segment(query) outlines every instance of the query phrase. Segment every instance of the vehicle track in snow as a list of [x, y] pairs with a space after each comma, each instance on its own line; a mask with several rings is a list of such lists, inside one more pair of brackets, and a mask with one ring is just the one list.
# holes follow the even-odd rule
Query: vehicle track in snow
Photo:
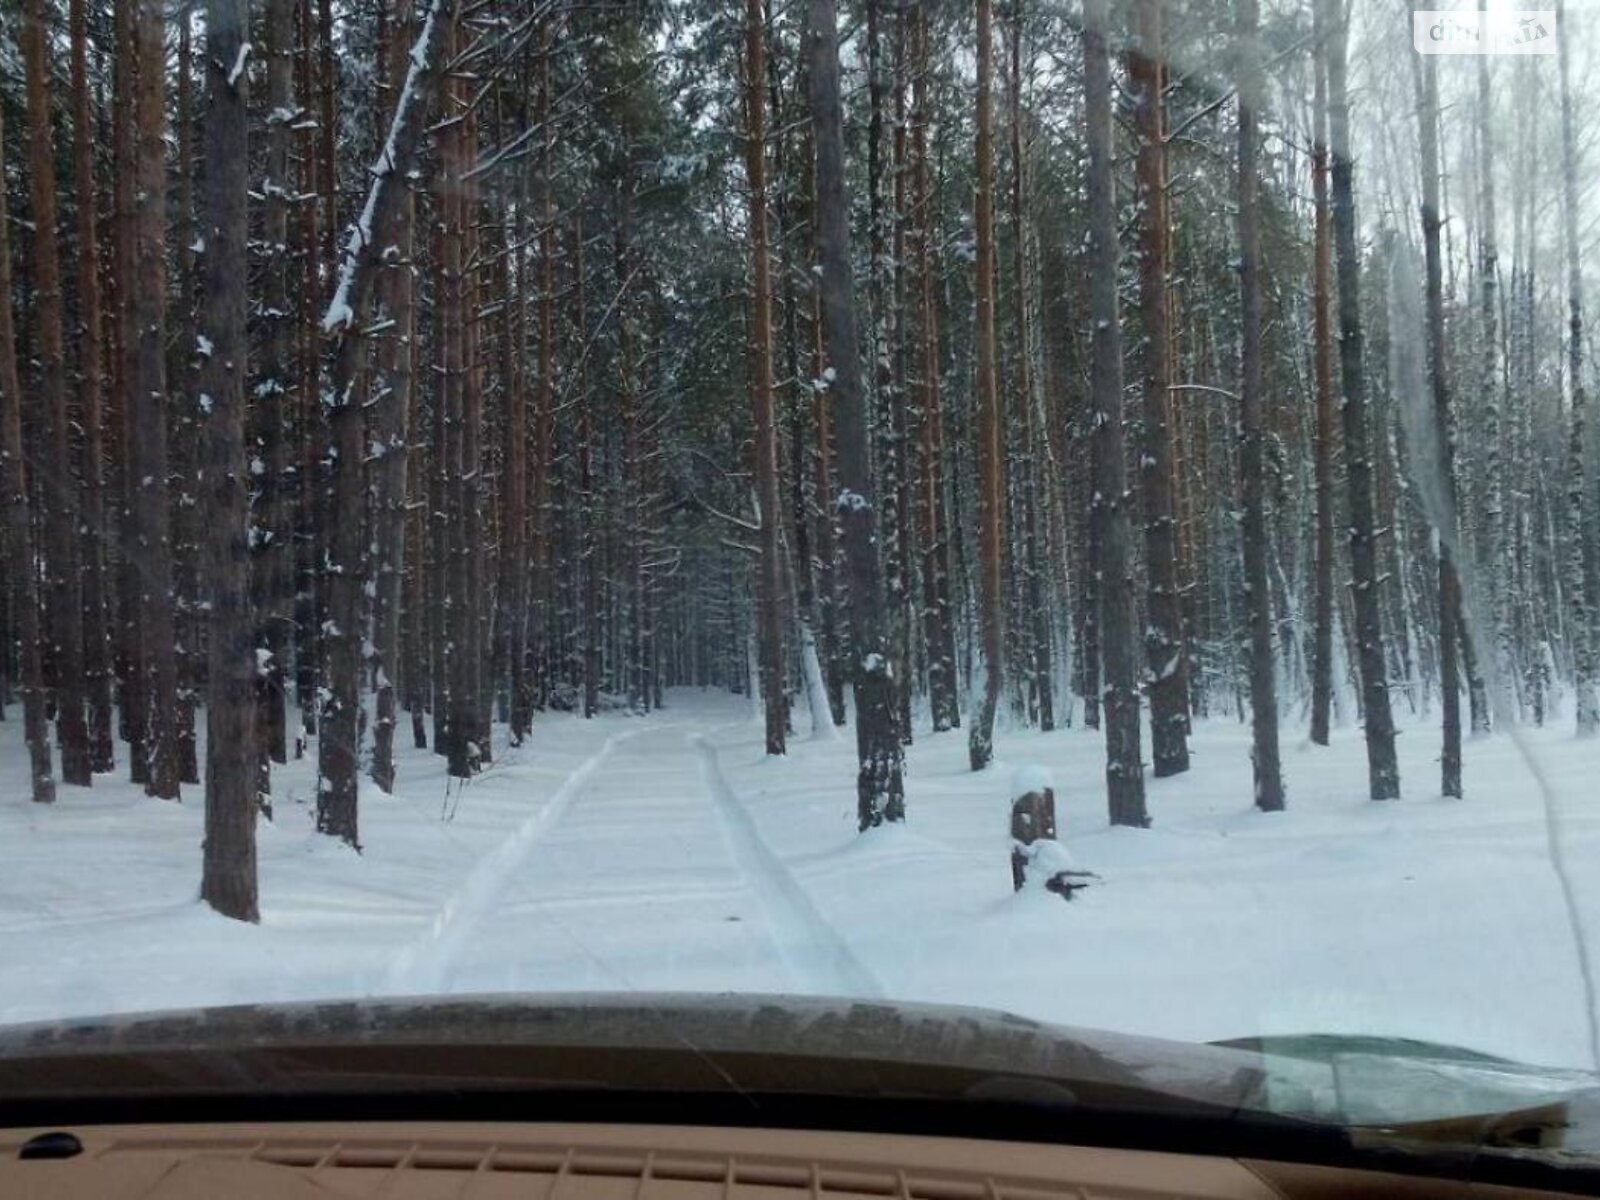
[[495, 848], [477, 862], [459, 886], [436, 911], [428, 926], [404, 945], [394, 957], [370, 994], [391, 996], [436, 994], [446, 990], [452, 969], [462, 949], [488, 915], [496, 910], [501, 895], [512, 885], [529, 854], [561, 822], [619, 746], [645, 730], [641, 728], [610, 735], [600, 749], [573, 769], [541, 808], [521, 823]]
[[820, 912], [789, 869], [763, 839], [751, 815], [723, 775], [714, 745], [702, 734], [690, 734], [688, 740], [700, 754], [704, 781], [734, 862], [767, 919], [776, 952], [798, 984], [817, 994], [875, 999], [885, 995], [881, 982], [858, 958], [840, 933]]

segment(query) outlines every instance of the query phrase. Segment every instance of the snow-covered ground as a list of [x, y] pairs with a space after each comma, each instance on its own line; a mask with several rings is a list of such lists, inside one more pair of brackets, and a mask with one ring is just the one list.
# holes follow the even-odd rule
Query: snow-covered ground
[[[651, 718], [540, 716], [533, 736], [462, 789], [447, 789], [442, 759], [404, 750], [398, 794], [363, 793], [361, 855], [312, 832], [310, 759], [277, 773], [277, 822], [260, 826], [262, 926], [246, 927], [216, 917], [196, 901], [202, 816], [198, 788], [179, 805], [149, 799], [111, 775], [42, 809], [27, 802], [19, 719], [0, 725], [0, 1022], [201, 1004], [449, 991], [724, 990], [856, 995], [978, 1004], [1063, 1022], [1191, 1039], [1305, 1031], [1375, 1032], [1453, 1042], [1531, 1062], [1591, 1066], [1575, 941], [1548, 851], [1545, 798], [1509, 736], [1467, 742], [1465, 801], [1441, 800], [1432, 724], [1407, 725], [1400, 740], [1405, 800], [1368, 803], [1360, 731], [1345, 728], [1325, 750], [1285, 731], [1289, 811], [1267, 816], [1251, 809], [1247, 726], [1217, 719], [1197, 725], [1191, 773], [1150, 783], [1151, 830], [1106, 827], [1100, 736], [1082, 729], [1001, 734], [994, 768], [968, 772], [965, 732], [921, 737], [911, 751], [907, 825], [855, 835], [852, 739], [809, 741], [803, 709], [787, 760], [768, 760], [742, 700], [682, 690]], [[1600, 744], [1576, 742], [1567, 724], [1522, 735], [1547, 777], [1592, 956], [1600, 961]], [[1061, 833], [1077, 865], [1102, 877], [1069, 903], [1045, 892], [1011, 893], [1007, 816], [1014, 773], [1036, 764], [1054, 776]]]

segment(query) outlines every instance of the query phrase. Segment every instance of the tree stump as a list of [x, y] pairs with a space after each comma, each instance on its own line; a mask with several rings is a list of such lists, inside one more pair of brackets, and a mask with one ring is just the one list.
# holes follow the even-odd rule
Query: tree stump
[[1087, 880], [1099, 878], [1092, 872], [1071, 869], [1071, 860], [1058, 840], [1053, 790], [1044, 780], [1041, 772], [1031, 772], [1027, 789], [1013, 801], [1010, 824], [1012, 844], [1011, 862], [1014, 891], [1021, 891], [1027, 882], [1030, 869], [1041, 876], [1045, 890], [1070, 900], [1075, 892], [1088, 886]]
[[1029, 856], [1023, 848], [1041, 839], [1056, 840], [1056, 824], [1053, 789], [1045, 787], [1022, 794], [1015, 799], [1012, 806], [1010, 823], [1012, 842], [1011, 864], [1014, 890], [1020, 891], [1025, 883]]

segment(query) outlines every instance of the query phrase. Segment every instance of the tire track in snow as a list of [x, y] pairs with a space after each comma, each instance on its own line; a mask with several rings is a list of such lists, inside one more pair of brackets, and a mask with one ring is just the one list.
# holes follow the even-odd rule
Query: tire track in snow
[[734, 861], [766, 915], [778, 956], [800, 984], [822, 995], [875, 999], [885, 995], [881, 982], [857, 957], [835, 927], [823, 917], [794, 876], [765, 842], [750, 815], [722, 774], [716, 750], [703, 735], [693, 734], [688, 739], [701, 754], [703, 776]]
[[404, 946], [391, 961], [379, 983], [370, 992], [374, 995], [422, 995], [443, 992], [461, 949], [487, 915], [496, 910], [499, 897], [510, 886], [531, 851], [563, 820], [587, 785], [622, 743], [645, 730], [636, 729], [610, 735], [599, 750], [572, 770], [542, 808], [519, 825], [499, 845], [476, 863], [467, 877], [436, 912], [428, 927]]

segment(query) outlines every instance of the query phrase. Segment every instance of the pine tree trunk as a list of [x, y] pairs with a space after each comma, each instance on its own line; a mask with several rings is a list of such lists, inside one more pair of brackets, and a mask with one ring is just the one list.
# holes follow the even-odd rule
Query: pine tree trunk
[[83, 582], [84, 682], [87, 707], [90, 772], [111, 772], [114, 767], [111, 643], [109, 636], [113, 613], [106, 596], [109, 561], [105, 547], [114, 540], [105, 505], [104, 438], [104, 318], [99, 273], [99, 242], [94, 159], [96, 135], [90, 100], [87, 54], [87, 0], [70, 0], [74, 189], [81, 202], [76, 204], [76, 259], [80, 336], [79, 340], [78, 419], [83, 429], [82, 516], [81, 566]]
[[[467, 616], [470, 652], [465, 656], [466, 684], [471, 706], [472, 757], [475, 771], [492, 759], [492, 717], [489, 652], [492, 644], [494, 601], [485, 564], [486, 543], [494, 536], [488, 513], [484, 440], [486, 366], [484, 296], [488, 263], [481, 249], [485, 218], [477, 174], [463, 179], [465, 262], [468, 268], [464, 306], [466, 370], [463, 393], [463, 482], [466, 499], [464, 537], [467, 554], [467, 595], [472, 598]], [[477, 108], [473, 106], [463, 112], [462, 172], [470, 171], [478, 160], [479, 140]]]
[[1455, 500], [1456, 492], [1449, 387], [1445, 364], [1444, 307], [1440, 235], [1439, 93], [1436, 56], [1419, 56], [1419, 144], [1422, 174], [1421, 216], [1425, 256], [1428, 356], [1434, 418], [1445, 511], [1434, 515], [1439, 543], [1438, 580], [1438, 650], [1442, 716], [1441, 786], [1444, 797], [1462, 797], [1460, 683], [1458, 652], [1462, 631], [1459, 627], [1460, 596], [1455, 564], [1458, 536]]
[[1188, 667], [1183, 636], [1174, 502], [1171, 432], [1169, 295], [1170, 253], [1163, 94], [1165, 85], [1164, 0], [1139, 0], [1135, 8], [1136, 41], [1127, 62], [1138, 150], [1135, 190], [1139, 224], [1140, 322], [1144, 338], [1142, 438], [1140, 465], [1147, 569], [1145, 655], [1148, 672], [1154, 776], [1168, 777], [1188, 770]]
[[1336, 428], [1331, 319], [1332, 256], [1328, 192], [1326, 41], [1332, 32], [1325, 25], [1323, 4], [1313, 4], [1313, 56], [1312, 157], [1314, 220], [1312, 305], [1315, 391], [1315, 518], [1313, 652], [1311, 695], [1310, 741], [1325, 746], [1329, 744], [1333, 686], [1334, 564], [1335, 543], [1334, 470]]
[[821, 274], [819, 286], [828, 359], [834, 374], [829, 388], [835, 420], [839, 491], [836, 507], [842, 531], [849, 613], [851, 670], [855, 696], [858, 767], [858, 824], [862, 830], [904, 819], [903, 750], [898, 737], [885, 634], [882, 568], [875, 539], [876, 520], [849, 254], [849, 203], [846, 188], [835, 0], [808, 0], [805, 40], [809, 61], [808, 88], [816, 151], [816, 222]]
[[55, 676], [56, 733], [61, 753], [61, 781], [87, 787], [92, 781], [88, 728], [85, 719], [82, 583], [77, 554], [78, 494], [74, 471], [65, 376], [64, 299], [60, 268], [54, 144], [46, 43], [50, 19], [45, 0], [25, 0], [19, 34], [25, 69], [29, 155], [30, 212], [33, 235], [33, 295], [37, 315], [36, 356], [40, 365], [36, 403], [46, 437], [48, 467], [39, 496], [44, 503], [44, 563], [47, 574], [44, 629]]
[[244, 440], [245, 378], [248, 355], [248, 82], [244, 42], [248, 30], [245, 0], [207, 0], [205, 56], [209, 101], [205, 122], [206, 192], [202, 297], [202, 333], [212, 349], [201, 361], [198, 400], [206, 520], [200, 589], [208, 624], [206, 720], [205, 827], [201, 897], [220, 914], [242, 921], [258, 922], [256, 843], [258, 753], [254, 739], [257, 666], [249, 597], [249, 521]]
[[427, 594], [433, 741], [434, 754], [448, 758], [451, 748], [449, 735], [451, 676], [448, 616], [453, 532], [451, 523], [452, 481], [457, 463], [452, 445], [454, 376], [452, 338], [454, 284], [446, 266], [447, 232], [451, 221], [449, 192], [441, 186], [448, 140], [446, 129], [436, 141], [437, 168], [434, 181], [429, 240], [433, 305], [430, 342], [432, 380], [426, 516], [429, 553], [426, 587]]
[[374, 232], [392, 227], [395, 211], [406, 200], [406, 175], [428, 111], [427, 90], [444, 37], [443, 0], [431, 0], [409, 57], [409, 65], [384, 144], [370, 172], [371, 183], [361, 213], [346, 242], [335, 279], [335, 293], [322, 320], [323, 331], [336, 339], [328, 402], [332, 440], [330, 511], [348, 516], [334, 523], [327, 539], [328, 608], [326, 697], [319, 745], [317, 830], [359, 849], [357, 796], [360, 731], [360, 688], [361, 604], [365, 523], [361, 520], [363, 483], [363, 384], [366, 378], [367, 335], [382, 247]]
[[[372, 520], [373, 662], [375, 694], [371, 779], [385, 792], [393, 792], [395, 777], [394, 746], [399, 707], [397, 689], [405, 541], [410, 415], [414, 382], [413, 236], [414, 226], [414, 194], [408, 181], [400, 182], [387, 225], [377, 233], [384, 260], [377, 283], [377, 324], [391, 323], [379, 342], [367, 441], [371, 462]], [[412, 32], [410, 19], [402, 19], [392, 31], [386, 70], [391, 89], [404, 78]]]
[[1028, 662], [1031, 678], [1030, 707], [1040, 729], [1048, 732], [1055, 727], [1051, 640], [1051, 613], [1045, 585], [1046, 549], [1038, 513], [1045, 487], [1039, 461], [1042, 430], [1036, 417], [1033, 371], [1034, 347], [1029, 295], [1029, 268], [1026, 191], [1027, 159], [1023, 125], [1023, 18], [1020, 0], [1011, 14], [1010, 128], [1012, 167], [1011, 219], [1014, 232], [1013, 286], [1017, 335], [1016, 421], [1021, 434], [1021, 469], [1017, 472], [1021, 515]]
[[1339, 352], [1343, 396], [1342, 417], [1349, 497], [1349, 536], [1358, 666], [1361, 680], [1371, 799], [1398, 798], [1400, 784], [1385, 658], [1385, 645], [1380, 606], [1373, 485], [1373, 461], [1363, 360], [1359, 264], [1346, 82], [1348, 27], [1328, 0], [1315, 0], [1323, 8], [1324, 26], [1328, 33], [1329, 142], [1332, 161], [1331, 216], [1338, 270]]
[[746, 166], [748, 184], [753, 287], [751, 333], [754, 460], [760, 515], [760, 578], [757, 588], [766, 752], [770, 755], [784, 755], [787, 720], [783, 677], [784, 653], [782, 629], [779, 529], [780, 521], [776, 426], [774, 414], [771, 290], [767, 211], [764, 78], [766, 73], [764, 20], [760, 0], [747, 0], [745, 62]]
[[912, 143], [914, 198], [913, 250], [920, 315], [921, 380], [919, 477], [923, 596], [923, 622], [931, 719], [935, 733], [960, 726], [953, 610], [950, 595], [950, 549], [943, 474], [944, 432], [940, 387], [939, 314], [933, 220], [934, 195], [928, 161], [929, 87], [927, 8], [918, 4], [913, 15], [914, 74]]
[[1141, 827], [1148, 826], [1140, 751], [1140, 705], [1135, 634], [1135, 600], [1126, 479], [1120, 323], [1117, 289], [1118, 249], [1113, 183], [1112, 85], [1107, 44], [1110, 11], [1107, 0], [1085, 0], [1083, 33], [1088, 161], [1088, 203], [1091, 252], [1089, 292], [1092, 333], [1091, 389], [1095, 478], [1091, 517], [1098, 530], [1099, 611], [1104, 675], [1103, 701], [1107, 752], [1106, 780], [1111, 824]]
[[296, 57], [299, 144], [298, 153], [301, 171], [298, 234], [302, 270], [298, 355], [298, 460], [295, 465], [294, 570], [295, 687], [301, 727], [296, 739], [296, 759], [304, 750], [304, 739], [317, 731], [319, 707], [318, 690], [322, 668], [321, 618], [324, 611], [326, 583], [317, 560], [323, 531], [328, 523], [323, 509], [323, 467], [327, 433], [321, 384], [322, 352], [317, 300], [325, 283], [327, 258], [318, 224], [322, 168], [317, 153], [316, 122], [307, 118], [317, 105], [316, 34], [312, 0], [299, 4], [299, 38]]
[[[504, 403], [503, 467], [501, 482], [503, 509], [498, 588], [500, 633], [496, 643], [504, 647], [506, 677], [508, 733], [512, 746], [522, 743], [531, 715], [532, 688], [528, 668], [528, 636], [534, 622], [529, 610], [529, 584], [540, 536], [529, 514], [529, 424], [538, 425], [541, 416], [536, 406], [530, 417], [526, 370], [526, 298], [531, 259], [524, 249], [527, 205], [526, 171], [519, 170], [513, 184], [515, 205], [504, 221], [504, 256], [501, 278], [506, 283], [501, 298], [501, 390]], [[530, 531], [535, 551], [530, 555]]]
[[[580, 363], [578, 394], [580, 398], [579, 431], [579, 511], [583, 587], [583, 716], [588, 720], [598, 712], [601, 664], [600, 590], [599, 581], [601, 548], [596, 532], [596, 523], [599, 516], [594, 467], [595, 443], [591, 397], [588, 393], [584, 364]], [[572, 233], [573, 325], [582, 339], [588, 337], [583, 248], [584, 230], [582, 211], [581, 207], [574, 212]]]
[[[539, 119], [544, 128], [540, 180], [542, 210], [539, 259], [539, 349], [534, 450], [530, 491], [532, 507], [534, 562], [533, 597], [539, 624], [529, 639], [534, 648], [534, 676], [530, 682], [531, 694], [523, 699], [525, 707], [548, 705], [558, 656], [555, 633], [558, 627], [554, 582], [556, 514], [552, 500], [556, 455], [556, 371], [557, 349], [556, 314], [557, 213], [553, 172], [556, 139], [552, 108], [552, 66], [557, 34], [552, 20], [543, 33], [543, 54], [540, 70]], [[526, 732], [531, 722], [531, 712], [524, 711], [522, 728]]]
[[134, 161], [132, 276], [127, 283], [132, 338], [132, 375], [128, 383], [130, 447], [129, 468], [136, 543], [129, 549], [137, 561], [149, 769], [146, 791], [157, 798], [178, 800], [181, 770], [177, 729], [178, 692], [170, 511], [167, 492], [166, 379], [166, 161], [164, 96], [165, 10], [159, 0], [135, 0], [134, 36], [138, 65], [134, 103], [135, 136]]
[[993, 90], [992, 0], [977, 0], [977, 77], [974, 221], [976, 241], [975, 298], [976, 439], [978, 460], [978, 521], [981, 580], [979, 616], [981, 626], [982, 688], [969, 732], [969, 760], [972, 770], [981, 770], [992, 761], [994, 721], [1003, 679], [1004, 622], [1002, 585], [1000, 424], [994, 318], [995, 257], [993, 207], [992, 94]]
[[196, 741], [195, 714], [201, 670], [199, 657], [201, 620], [198, 604], [198, 511], [195, 490], [198, 485], [197, 443], [201, 416], [196, 405], [197, 364], [204, 355], [199, 339], [197, 266], [203, 244], [195, 235], [195, 194], [192, 6], [187, 0], [180, 6], [174, 130], [177, 146], [172, 231], [175, 253], [176, 330], [168, 362], [170, 392], [168, 489], [171, 508], [177, 705], [174, 716], [179, 777], [183, 783], [200, 783]]
[[267, 257], [261, 318], [263, 326], [252, 427], [258, 470], [251, 468], [254, 490], [253, 586], [258, 649], [266, 656], [257, 680], [255, 739], [266, 776], [266, 762], [287, 762], [287, 701], [289, 633], [292, 622], [292, 541], [288, 505], [292, 480], [287, 437], [294, 408], [294, 334], [290, 293], [289, 206], [296, 190], [291, 173], [293, 94], [293, 0], [268, 0], [264, 31], [266, 69], [266, 166], [261, 188], [263, 236]]
[[1238, 213], [1242, 326], [1241, 399], [1239, 463], [1242, 506], [1241, 530], [1249, 639], [1254, 805], [1263, 811], [1282, 811], [1285, 800], [1280, 762], [1271, 594], [1268, 583], [1269, 526], [1266, 518], [1264, 442], [1266, 436], [1263, 395], [1261, 253], [1258, 146], [1260, 113], [1263, 104], [1257, 0], [1239, 0], [1238, 113]]
[[[10, 249], [10, 222], [5, 188], [0, 187], [0, 496], [4, 497], [7, 573], [18, 581], [15, 593], [15, 627], [20, 653], [19, 691], [24, 711], [24, 739], [28, 750], [32, 801], [51, 804], [56, 796], [46, 711], [39, 612], [40, 590], [33, 537], [21, 409], [22, 395], [18, 376], [12, 303], [13, 289]], [[3, 106], [0, 106], [0, 178], [5, 178]]]
[[895, 7], [892, 77], [892, 209], [889, 217], [892, 229], [885, 275], [885, 357], [891, 371], [887, 396], [889, 407], [889, 458], [893, 508], [883, 514], [894, 535], [887, 541], [893, 552], [892, 564], [886, 564], [890, 594], [892, 668], [896, 677], [896, 721], [903, 746], [913, 744], [912, 697], [915, 675], [913, 649], [914, 606], [912, 576], [914, 523], [912, 461], [912, 418], [908, 382], [912, 344], [908, 335], [910, 295], [906, 270], [910, 173], [908, 151], [907, 77], [908, 7]]
[[[1567, 273], [1568, 331], [1567, 354], [1570, 426], [1567, 478], [1570, 537], [1568, 590], [1571, 604], [1571, 637], [1577, 734], [1584, 738], [1600, 734], [1600, 603], [1600, 531], [1597, 527], [1597, 499], [1590, 491], [1600, 492], [1600, 481], [1595, 480], [1595, 453], [1588, 424], [1582, 285], [1578, 217], [1577, 147], [1567, 41], [1564, 37], [1558, 44], [1561, 94], [1563, 225]], [[1560, 28], [1565, 20], [1565, 4], [1558, 0], [1556, 22]]]
[[[1479, 222], [1480, 330], [1482, 360], [1479, 379], [1479, 407], [1482, 415], [1483, 479], [1482, 514], [1475, 556], [1478, 566], [1477, 599], [1486, 609], [1477, 616], [1476, 627], [1488, 631], [1491, 644], [1482, 648], [1491, 665], [1497, 706], [1506, 695], [1514, 654], [1510, 639], [1504, 561], [1507, 552], [1505, 462], [1502, 456], [1504, 421], [1501, 405], [1501, 381], [1496, 201], [1492, 95], [1489, 71], [1490, 56], [1478, 57], [1477, 102], [1477, 148], [1480, 186]], [[1490, 705], [1473, 704], [1473, 733], [1488, 732]]]
[[115, 0], [115, 100], [113, 114], [115, 224], [113, 263], [107, 277], [114, 290], [115, 373], [109, 393], [115, 412], [117, 436], [116, 509], [120, 543], [117, 578], [117, 623], [116, 672], [120, 680], [119, 711], [122, 735], [127, 744], [130, 782], [148, 784], [150, 767], [149, 692], [141, 633], [143, 594], [137, 560], [136, 465], [133, 460], [135, 408], [131, 398], [137, 348], [137, 327], [133, 298], [137, 212], [135, 208], [136, 116], [138, 73], [135, 32], [136, 0]]

